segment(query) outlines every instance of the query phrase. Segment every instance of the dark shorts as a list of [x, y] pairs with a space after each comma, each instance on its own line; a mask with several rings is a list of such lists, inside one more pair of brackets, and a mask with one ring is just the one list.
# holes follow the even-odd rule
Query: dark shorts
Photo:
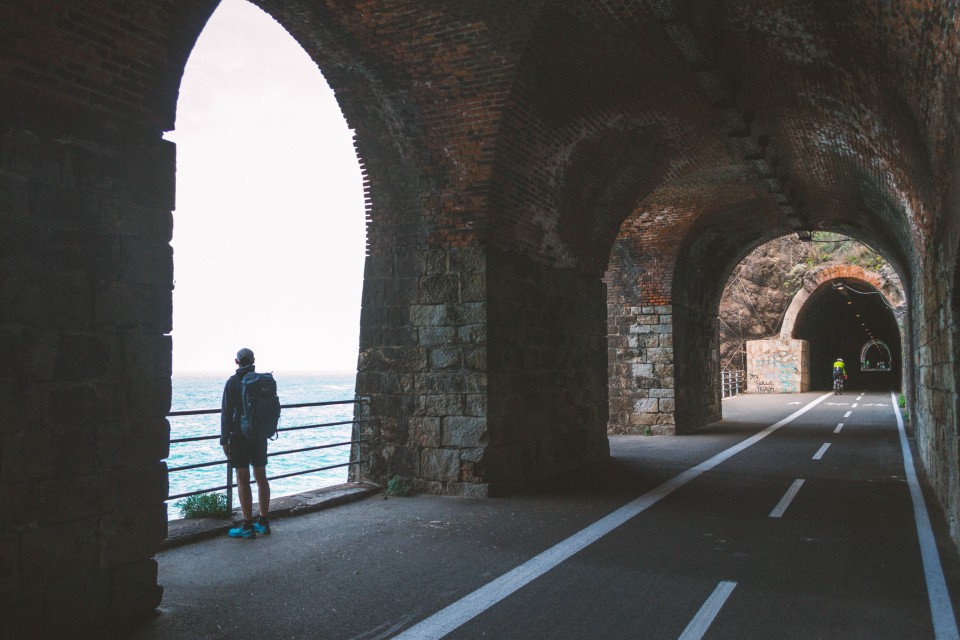
[[267, 463], [267, 440], [250, 440], [239, 434], [233, 434], [231, 438], [230, 452], [231, 452], [230, 458], [234, 468], [251, 466], [256, 467], [264, 467]]

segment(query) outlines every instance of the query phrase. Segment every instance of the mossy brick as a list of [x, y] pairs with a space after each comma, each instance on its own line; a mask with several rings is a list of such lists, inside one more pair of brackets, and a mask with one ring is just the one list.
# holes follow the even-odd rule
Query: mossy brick
[[476, 417], [454, 417], [443, 418], [442, 427], [442, 444], [446, 447], [471, 447], [486, 446], [488, 438], [486, 418]]
[[414, 415], [421, 416], [437, 416], [441, 417], [453, 415], [463, 415], [463, 395], [427, 395], [416, 397], [415, 402]]
[[418, 327], [435, 326], [446, 326], [451, 323], [448, 322], [448, 307], [443, 304], [435, 304], [431, 305], [415, 305], [411, 306], [409, 315], [411, 324]]
[[418, 331], [419, 343], [423, 347], [445, 346], [455, 344], [458, 340], [458, 332], [456, 328], [445, 326], [438, 327], [434, 326], [420, 327]]
[[463, 368], [463, 353], [461, 348], [457, 347], [449, 347], [445, 348], [434, 348], [430, 350], [430, 371], [449, 370], [459, 370]]
[[434, 448], [441, 446], [441, 418], [437, 417], [415, 417], [410, 419], [409, 426], [410, 437], [409, 442], [411, 446], [426, 447]]
[[429, 480], [445, 482], [458, 480], [460, 473], [460, 460], [459, 451], [455, 449], [428, 448], [421, 452], [421, 470], [422, 478]]

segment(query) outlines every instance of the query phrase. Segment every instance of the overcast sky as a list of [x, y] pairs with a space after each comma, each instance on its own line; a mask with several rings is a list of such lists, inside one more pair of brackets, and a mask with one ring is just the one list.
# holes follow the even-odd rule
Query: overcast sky
[[365, 240], [362, 183], [349, 129], [321, 72], [294, 40], [272, 18], [244, 0], [223, 0], [198, 40], [187, 65], [181, 85], [175, 130], [166, 136], [177, 144], [177, 203], [174, 219], [173, 367], [175, 372], [219, 372], [232, 369], [235, 352], [243, 345], [256, 351], [258, 369], [282, 371], [356, 371], [360, 302]]

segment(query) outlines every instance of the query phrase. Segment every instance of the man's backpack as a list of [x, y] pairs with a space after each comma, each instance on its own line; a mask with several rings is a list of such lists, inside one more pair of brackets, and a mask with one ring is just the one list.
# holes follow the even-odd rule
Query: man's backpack
[[277, 385], [272, 373], [262, 373], [250, 372], [245, 375], [241, 382], [241, 429], [244, 436], [252, 440], [260, 440], [276, 437], [280, 414], [280, 402], [277, 393]]

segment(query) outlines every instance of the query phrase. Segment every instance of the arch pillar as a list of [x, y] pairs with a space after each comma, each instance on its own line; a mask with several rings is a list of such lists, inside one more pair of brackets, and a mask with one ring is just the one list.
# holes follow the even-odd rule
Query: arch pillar
[[368, 258], [361, 319], [361, 343], [356, 392], [371, 399], [365, 437], [374, 443], [360, 476], [383, 482], [395, 475], [414, 479], [419, 490], [437, 494], [479, 496], [502, 493], [608, 457], [603, 283], [593, 274], [555, 267], [496, 248], [424, 245], [393, 254], [373, 255]]
[[674, 268], [661, 254], [645, 252], [628, 240], [621, 238], [616, 241], [605, 279], [607, 283], [608, 349], [608, 369], [610, 396], [608, 432], [619, 434], [672, 434], [676, 432], [675, 414], [676, 408], [674, 357], [674, 311], [668, 285]]

